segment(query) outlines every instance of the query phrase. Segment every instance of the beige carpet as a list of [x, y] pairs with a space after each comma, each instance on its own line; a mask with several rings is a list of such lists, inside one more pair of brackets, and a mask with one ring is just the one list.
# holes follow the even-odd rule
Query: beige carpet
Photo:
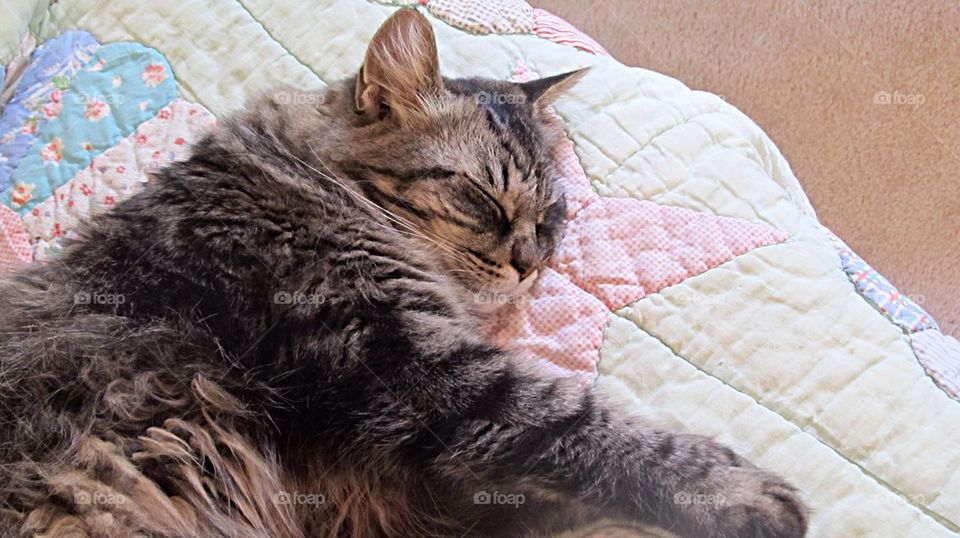
[[557, 13], [595, 38], [623, 63], [648, 68], [677, 78], [691, 87], [717, 93], [752, 117], [780, 147], [808, 194], [821, 220], [886, 277], [933, 314], [945, 332], [960, 336], [960, 92], [960, 3], [944, 0], [899, 0], [869, 4], [860, 1], [768, 2], [725, 0], [609, 0], [597, 3], [580, 0], [530, 0], [531, 4]]

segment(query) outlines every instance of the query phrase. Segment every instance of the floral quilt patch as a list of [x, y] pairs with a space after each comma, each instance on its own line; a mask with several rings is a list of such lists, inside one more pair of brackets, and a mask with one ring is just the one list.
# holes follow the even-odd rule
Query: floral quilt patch
[[165, 59], [157, 51], [132, 43], [115, 43], [99, 48], [72, 80], [58, 79], [55, 89], [48, 92], [43, 114], [49, 119], [42, 128], [26, 124], [25, 128], [37, 131], [36, 139], [12, 173], [11, 185], [0, 195], [0, 199], [20, 215], [24, 215], [90, 163], [93, 157], [111, 147], [134, 130], [136, 126], [154, 116], [176, 96], [176, 87]]
[[68, 31], [42, 44], [24, 57], [25, 64], [8, 101], [0, 119], [0, 270], [57, 254], [62, 240], [74, 236], [81, 221], [139, 192], [149, 180], [149, 171], [186, 155], [187, 149], [216, 119], [202, 107], [176, 98], [176, 84], [168, 62], [159, 52], [136, 43], [99, 44], [87, 31]]

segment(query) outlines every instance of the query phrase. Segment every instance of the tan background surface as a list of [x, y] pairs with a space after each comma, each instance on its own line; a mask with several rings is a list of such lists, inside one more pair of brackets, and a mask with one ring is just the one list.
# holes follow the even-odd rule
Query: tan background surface
[[[823, 222], [901, 290], [926, 308], [948, 334], [960, 335], [960, 92], [960, 2], [949, 0], [899, 0], [867, 4], [859, 1], [681, 0], [530, 0], [531, 4], [556, 13], [598, 40], [622, 63], [648, 68], [677, 78], [689, 86], [718, 94], [750, 116], [772, 137], [791, 164]], [[890, 104], [876, 103], [878, 92], [890, 92]]]

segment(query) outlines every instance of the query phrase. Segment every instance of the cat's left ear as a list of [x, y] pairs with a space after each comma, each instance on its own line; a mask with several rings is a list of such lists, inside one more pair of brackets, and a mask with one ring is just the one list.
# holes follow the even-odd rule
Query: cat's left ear
[[381, 25], [368, 46], [363, 64], [357, 76], [355, 98], [357, 110], [369, 120], [374, 120], [391, 113], [401, 117], [422, 107], [424, 98], [439, 94], [443, 88], [434, 33], [428, 19], [414, 9], [404, 8], [398, 10]]
[[527, 97], [527, 101], [539, 108], [548, 105], [554, 101], [567, 90], [575, 84], [588, 72], [590, 68], [586, 67], [574, 71], [542, 78], [518, 84], [518, 85]]

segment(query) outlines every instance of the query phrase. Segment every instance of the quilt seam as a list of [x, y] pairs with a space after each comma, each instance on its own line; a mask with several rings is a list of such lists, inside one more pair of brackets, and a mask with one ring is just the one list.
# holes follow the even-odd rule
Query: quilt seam
[[[649, 140], [629, 154], [621, 162], [604, 155], [609, 161], [615, 165], [611, 171], [592, 181], [599, 181], [606, 184], [610, 177], [624, 169], [626, 162], [648, 147], [657, 139], [674, 129], [699, 118], [715, 114], [723, 116], [734, 116], [732, 113], [721, 108], [701, 111], [688, 117], [684, 117], [679, 123], [674, 124], [651, 135]], [[791, 194], [785, 187], [768, 175], [768, 177], [779, 190], [783, 192], [787, 199], [798, 207], [801, 212], [803, 211]], [[568, 138], [572, 141], [576, 151], [583, 145], [568, 134]], [[737, 133], [736, 137], [742, 140], [755, 149], [756, 145]], [[764, 219], [758, 218], [755, 222], [761, 222], [778, 229], [780, 228]], [[568, 119], [559, 112], [556, 112], [566, 123]], [[758, 156], [757, 164], [763, 165], [763, 159]], [[676, 111], [680, 112], [674, 103], [669, 103]], [[578, 159], [580, 154], [578, 151]]]
[[[906, 498], [906, 494], [850, 458], [828, 443], [822, 440], [816, 433], [801, 427], [779, 412], [761, 402], [754, 393], [735, 387], [727, 381], [704, 369], [679, 353], [658, 336], [641, 326], [636, 320], [619, 313], [622, 308], [609, 313], [631, 323], [638, 330], [654, 339], [670, 351], [673, 356], [685, 362], [706, 376], [719, 382], [732, 390], [749, 398], [759, 406], [787, 422], [799, 431], [812, 437], [818, 444], [827, 448], [846, 462], [854, 466], [866, 476], [873, 480], [889, 492], [902, 499]], [[960, 532], [960, 527], [940, 514], [929, 509], [926, 505], [907, 503], [932, 519], [941, 526], [953, 532]], [[671, 286], [649, 295], [623, 308], [631, 307], [644, 299], [660, 294]]]
[[267, 29], [263, 22], [256, 18], [253, 14], [245, 5], [242, 0], [234, 0], [237, 5], [254, 21], [259, 25], [266, 36], [272, 41], [278, 45], [289, 55], [312, 74], [325, 85], [329, 85], [329, 83], [325, 80], [312, 68], [291, 51], [288, 46], [272, 34], [269, 29]]

